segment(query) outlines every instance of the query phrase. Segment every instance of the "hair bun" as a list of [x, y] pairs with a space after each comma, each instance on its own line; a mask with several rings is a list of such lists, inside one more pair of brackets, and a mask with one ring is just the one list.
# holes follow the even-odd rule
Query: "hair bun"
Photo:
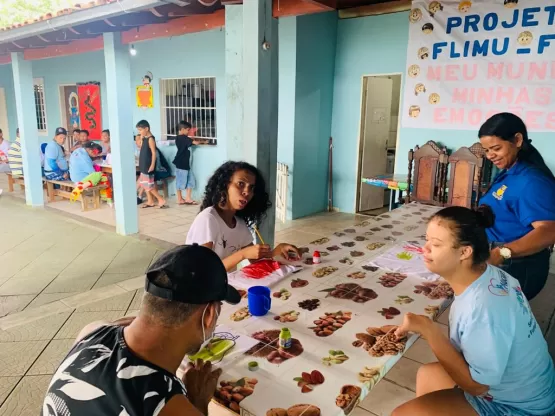
[[489, 228], [493, 226], [495, 219], [495, 215], [493, 211], [490, 206], [484, 204], [479, 206], [475, 211], [477, 222], [479, 226], [485, 228]]

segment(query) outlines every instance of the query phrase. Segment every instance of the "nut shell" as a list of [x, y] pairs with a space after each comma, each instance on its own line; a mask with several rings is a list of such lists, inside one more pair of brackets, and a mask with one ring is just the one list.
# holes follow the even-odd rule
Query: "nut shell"
[[290, 407], [287, 411], [286, 416], [320, 416], [321, 412], [319, 408], [315, 406], [307, 404], [299, 404]]

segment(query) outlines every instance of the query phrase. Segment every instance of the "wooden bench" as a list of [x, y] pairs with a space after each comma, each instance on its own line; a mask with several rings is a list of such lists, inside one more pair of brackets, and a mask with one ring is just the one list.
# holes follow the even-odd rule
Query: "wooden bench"
[[[76, 186], [75, 182], [69, 181], [46, 180], [48, 198], [49, 202], [56, 202], [56, 195], [65, 199], [70, 199], [72, 196], [72, 192]], [[106, 188], [106, 185], [97, 185], [99, 186], [90, 187], [84, 190], [79, 196], [77, 200], [81, 201], [82, 211], [87, 211], [97, 209], [100, 207], [101, 200], [100, 195], [100, 191]], [[55, 189], [53, 185], [58, 185], [60, 189]]]
[[10, 192], [14, 192], [14, 185], [19, 185], [21, 190], [25, 190], [24, 177], [22, 176], [15, 176], [11, 173], [6, 173], [6, 174], [8, 178], [8, 191]]

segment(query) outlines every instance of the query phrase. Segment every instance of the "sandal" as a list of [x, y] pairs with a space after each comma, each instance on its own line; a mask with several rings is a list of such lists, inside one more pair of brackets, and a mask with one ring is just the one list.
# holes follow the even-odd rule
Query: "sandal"
[[151, 205], [145, 204], [146, 205], [142, 205], [141, 208], [143, 209], [155, 207], [155, 205]]
[[186, 202], [183, 204], [193, 206], [195, 205], [197, 205], [199, 204], [195, 201], [184, 201]]
[[170, 207], [167, 205], [160, 205], [155, 207], [158, 209], [166, 209]]

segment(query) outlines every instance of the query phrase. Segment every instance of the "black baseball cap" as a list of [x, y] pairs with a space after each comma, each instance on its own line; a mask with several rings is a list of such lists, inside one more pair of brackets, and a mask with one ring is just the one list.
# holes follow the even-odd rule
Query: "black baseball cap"
[[67, 135], [67, 131], [66, 129], [62, 127], [57, 127], [59, 128], [56, 128], [55, 132], [55, 136], [60, 135]]
[[[224, 301], [231, 304], [238, 304], [241, 300], [241, 296], [235, 288], [228, 284], [227, 272], [219, 256], [209, 248], [195, 244], [178, 246], [163, 253], [148, 269], [146, 273], [145, 291], [154, 296], [173, 301], [190, 304], [203, 304], [218, 301]], [[158, 286], [152, 282], [153, 277], [157, 277], [158, 272], [162, 272], [170, 279], [172, 288], [165, 288]]]

